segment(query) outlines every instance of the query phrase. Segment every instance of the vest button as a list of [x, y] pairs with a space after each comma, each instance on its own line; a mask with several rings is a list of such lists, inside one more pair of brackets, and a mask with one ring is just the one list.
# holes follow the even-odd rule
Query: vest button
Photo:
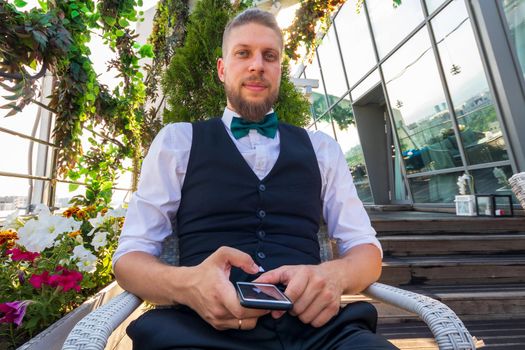
[[257, 214], [260, 219], [261, 217], [261, 219], [265, 217], [266, 216], [266, 212], [263, 210], [259, 210]]
[[258, 252], [257, 255], [260, 259], [264, 259], [266, 258], [266, 254], [263, 252]]
[[264, 184], [260, 184], [258, 188], [259, 188], [259, 191], [264, 192], [266, 190], [266, 186]]
[[265, 231], [263, 230], [258, 230], [257, 232], [257, 236], [261, 239], [263, 239], [266, 235]]

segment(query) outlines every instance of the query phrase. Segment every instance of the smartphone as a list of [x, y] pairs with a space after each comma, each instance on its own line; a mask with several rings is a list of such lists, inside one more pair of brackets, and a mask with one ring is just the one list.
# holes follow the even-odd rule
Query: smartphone
[[262, 283], [240, 282], [236, 282], [237, 291], [241, 305], [245, 307], [250, 308], [273, 310], [290, 310], [293, 308], [293, 304], [275, 285]]

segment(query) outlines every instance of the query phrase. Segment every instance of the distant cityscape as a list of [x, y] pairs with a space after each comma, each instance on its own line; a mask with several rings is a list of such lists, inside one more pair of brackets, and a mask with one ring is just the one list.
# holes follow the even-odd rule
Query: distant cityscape
[[[25, 212], [28, 206], [28, 196], [0, 196], [0, 218], [4, 217], [17, 210], [21, 212]], [[68, 207], [70, 198], [66, 197], [60, 198], [55, 200], [55, 206], [61, 208]]]

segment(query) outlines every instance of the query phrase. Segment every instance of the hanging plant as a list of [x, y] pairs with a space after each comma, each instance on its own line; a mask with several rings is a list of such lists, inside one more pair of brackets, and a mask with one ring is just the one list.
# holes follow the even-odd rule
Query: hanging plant
[[[135, 42], [137, 35], [130, 28], [130, 23], [138, 21], [140, 15], [135, 8], [141, 5], [141, 0], [107, 0], [96, 3], [88, 0], [64, 0], [49, 2], [39, 2], [40, 6], [29, 11], [22, 12], [25, 2], [18, 0], [13, 4], [0, 0], [0, 84], [7, 92], [8, 104], [1, 107], [8, 110], [7, 117], [22, 111], [28, 103], [36, 103], [55, 114], [55, 127], [53, 131], [53, 141], [58, 147], [56, 167], [57, 175], [88, 184], [82, 204], [108, 203], [107, 196], [93, 198], [87, 193], [102, 193], [96, 189], [101, 184], [114, 183], [117, 171], [122, 170], [122, 163], [127, 157], [132, 159], [134, 177], [132, 187], [136, 187], [142, 152], [140, 132], [145, 122], [143, 107], [146, 95], [143, 74], [140, 70], [139, 59], [153, 56], [151, 45], [140, 45]], [[113, 92], [99, 82], [92, 63], [89, 58], [90, 50], [87, 45], [97, 32], [101, 33], [106, 46], [117, 54], [117, 58], [109, 62], [108, 69], [114, 68], [118, 71], [121, 82]], [[44, 105], [37, 101], [38, 81], [47, 71], [53, 76], [54, 82], [49, 104]], [[81, 146], [80, 137], [87, 129], [99, 138], [85, 154]], [[93, 163], [102, 155], [113, 160], [112, 166], [99, 168], [100, 173], [83, 171], [97, 166]]]

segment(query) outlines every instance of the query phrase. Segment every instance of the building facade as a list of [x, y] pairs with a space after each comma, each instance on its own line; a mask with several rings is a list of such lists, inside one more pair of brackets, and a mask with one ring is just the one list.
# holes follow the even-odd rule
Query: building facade
[[417, 207], [452, 207], [458, 190], [457, 181], [459, 176], [466, 172], [473, 176], [476, 194], [510, 194], [507, 180], [513, 173], [525, 171], [525, 0], [482, 1], [478, 0], [405, 0], [396, 8], [389, 0], [366, 0], [358, 14], [353, 1], [346, 2], [334, 17], [332, 24], [316, 50], [314, 58], [296, 77], [319, 80], [319, 85], [311, 94], [313, 119], [310, 128], [322, 130], [337, 139], [345, 154], [360, 196], [365, 203], [384, 205], [393, 204], [412, 204]]

